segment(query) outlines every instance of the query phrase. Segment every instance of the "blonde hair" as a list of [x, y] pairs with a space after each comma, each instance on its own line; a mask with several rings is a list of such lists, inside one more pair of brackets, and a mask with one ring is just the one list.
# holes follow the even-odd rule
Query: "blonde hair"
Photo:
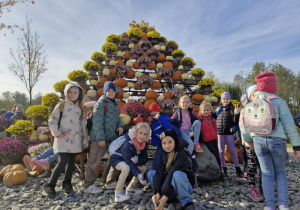
[[189, 96], [187, 95], [183, 95], [185, 96], [180, 97], [178, 102], [178, 106], [181, 108], [182, 108], [181, 105], [181, 101], [187, 98], [189, 101], [190, 103], [191, 101], [191, 100]]
[[[169, 156], [167, 158], [167, 160], [166, 169], [168, 173], [171, 166], [175, 156], [175, 150], [174, 152], [175, 147], [173, 150], [174, 151], [169, 152], [167, 156]], [[173, 140], [175, 141], [174, 138]]]
[[203, 113], [203, 111], [202, 111], [205, 107], [209, 107], [212, 113], [212, 107], [210, 102], [206, 102], [204, 101], [200, 104], [199, 109], [199, 113]]
[[16, 112], [20, 112], [24, 113], [24, 110], [22, 105], [17, 105], [15, 110]]
[[142, 122], [144, 123], [139, 123], [135, 126], [133, 127], [137, 130], [138, 130], [143, 127], [144, 128], [146, 128], [148, 132], [148, 135], [150, 133], [151, 129], [148, 123], [146, 123]]

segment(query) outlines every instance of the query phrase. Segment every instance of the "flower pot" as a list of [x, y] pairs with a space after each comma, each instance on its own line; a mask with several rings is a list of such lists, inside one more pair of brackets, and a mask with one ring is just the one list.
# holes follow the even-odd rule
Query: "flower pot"
[[182, 56], [177, 56], [176, 55], [175, 60], [179, 61], [184, 57]]
[[190, 70], [191, 68], [191, 66], [184, 66], [184, 70]]
[[102, 61], [97, 60], [93, 60], [100, 65], [102, 64]]
[[131, 58], [134, 59], [138, 59], [139, 57], [140, 56], [136, 53], [135, 53], [131, 55]]
[[141, 69], [147, 69], [148, 68], [148, 64], [144, 63], [141, 63], [140, 66]]
[[[35, 119], [33, 120], [33, 124], [38, 125], [39, 125], [43, 124], [43, 120]], [[53, 107], [53, 109], [54, 109], [54, 108]]]
[[167, 79], [171, 79], [171, 75], [165, 75], [161, 77], [166, 80]]
[[139, 41], [138, 38], [134, 37], [133, 37], [129, 39], [133, 42], [138, 42]]
[[147, 89], [151, 86], [148, 84], [142, 84], [141, 87], [145, 89]]
[[82, 80], [80, 81], [75, 81], [80, 85], [86, 85], [86, 82]]
[[14, 140], [17, 141], [26, 141], [27, 139], [27, 135], [16, 135]]
[[193, 76], [196, 78], [194, 79], [200, 81], [202, 78], [202, 76]]
[[207, 86], [203, 87], [203, 90], [208, 91], [212, 91], [212, 86]]
[[97, 76], [96, 73], [97, 72], [92, 70], [90, 71], [89, 72], [89, 76]]

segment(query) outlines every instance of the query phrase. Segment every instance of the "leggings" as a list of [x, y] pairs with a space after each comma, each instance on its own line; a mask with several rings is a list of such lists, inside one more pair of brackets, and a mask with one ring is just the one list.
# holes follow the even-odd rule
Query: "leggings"
[[231, 156], [231, 158], [235, 167], [240, 167], [239, 164], [237, 155], [235, 151], [235, 148], [234, 135], [218, 135], [218, 144], [219, 154], [221, 162], [221, 167], [226, 167], [225, 160], [225, 145], [226, 143], [229, 152]]
[[259, 184], [261, 187], [261, 172], [259, 163], [256, 155], [254, 150], [253, 150], [249, 147], [245, 147], [245, 149], [247, 157], [247, 175], [248, 183], [249, 185], [253, 185], [255, 186], [256, 181], [255, 174], [257, 171], [258, 168], [258, 172]]
[[75, 159], [76, 153], [58, 153], [59, 157], [59, 158], [58, 162], [56, 166], [53, 170], [51, 176], [49, 180], [49, 185], [51, 186], [55, 186], [59, 177], [61, 173], [65, 170], [65, 177], [63, 182], [66, 183], [71, 183], [72, 174], [75, 169]]
[[217, 140], [213, 140], [211, 141], [203, 141], [204, 143], [212, 154], [214, 155], [217, 161], [219, 166], [221, 167], [221, 163], [219, 153]]

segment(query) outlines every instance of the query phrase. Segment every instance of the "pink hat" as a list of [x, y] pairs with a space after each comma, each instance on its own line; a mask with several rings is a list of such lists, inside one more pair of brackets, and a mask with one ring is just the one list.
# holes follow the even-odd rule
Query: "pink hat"
[[277, 89], [277, 85], [276, 76], [273, 72], [265, 72], [261, 74], [260, 74], [255, 77], [255, 81], [257, 82], [257, 91], [269, 93], [273, 93], [272, 94], [276, 93]]

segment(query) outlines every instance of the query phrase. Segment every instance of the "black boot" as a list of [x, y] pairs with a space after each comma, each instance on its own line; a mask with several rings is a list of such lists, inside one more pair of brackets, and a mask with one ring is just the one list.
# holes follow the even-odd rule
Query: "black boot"
[[62, 188], [63, 188], [65, 193], [69, 195], [74, 193], [73, 188], [71, 182], [65, 182], [65, 180], [62, 184]]
[[196, 210], [196, 208], [193, 202], [188, 202], [188, 204], [187, 202], [185, 206], [183, 206], [183, 210]]
[[228, 178], [227, 167], [224, 167], [222, 168], [223, 172], [224, 178]]
[[54, 198], [56, 195], [55, 186], [48, 184], [46, 184], [42, 193], [43, 195], [49, 198]]
[[236, 173], [237, 177], [242, 178], [243, 177], [243, 173], [240, 167], [235, 167], [236, 169]]

